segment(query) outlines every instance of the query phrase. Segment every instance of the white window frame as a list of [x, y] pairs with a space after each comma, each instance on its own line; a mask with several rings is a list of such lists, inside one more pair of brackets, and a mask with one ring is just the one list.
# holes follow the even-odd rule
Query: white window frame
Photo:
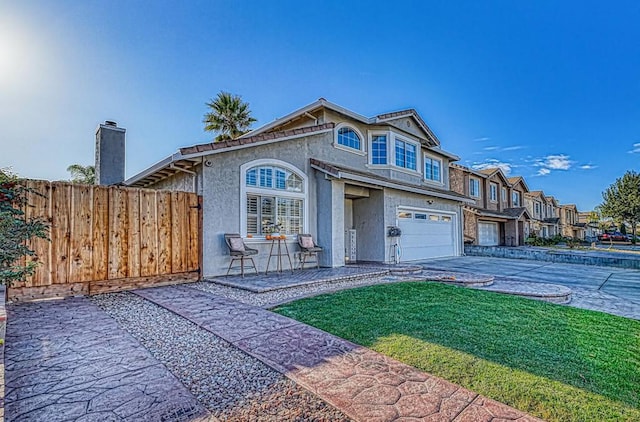
[[[392, 136], [390, 137], [390, 141], [388, 145], [391, 149], [390, 165], [395, 169], [416, 175], [417, 174], [422, 174], [422, 169], [421, 151], [422, 151], [420, 142], [415, 141], [408, 137], [407, 136], [399, 135], [392, 131]], [[395, 149], [396, 140], [398, 140], [409, 144], [413, 144], [416, 148], [416, 170], [396, 165], [396, 154]]]
[[501, 199], [503, 203], [508, 202], [508, 191], [506, 187], [502, 186], [501, 189]]
[[[334, 129], [334, 138], [333, 145], [335, 148], [355, 154], [364, 156], [366, 153], [365, 145], [367, 144], [366, 139], [358, 129], [354, 126], [350, 124], [346, 123], [339, 123]], [[360, 144], [361, 148], [359, 150], [348, 146], [342, 145], [338, 143], [338, 135], [339, 129], [347, 128], [352, 130], [359, 136], [360, 140]]]
[[[515, 189], [512, 193], [512, 206], [515, 207], [522, 207], [522, 196], [519, 191], [515, 191]], [[518, 199], [516, 202], [516, 198]]]
[[[247, 194], [266, 196], [274, 196], [298, 199], [302, 199], [303, 203], [303, 233], [309, 233], [309, 183], [307, 175], [301, 170], [295, 166], [282, 160], [272, 159], [258, 159], [246, 163], [240, 166], [240, 235], [248, 241], [254, 240], [259, 241], [265, 241], [265, 236], [254, 236], [251, 238], [247, 238]], [[274, 166], [283, 168], [292, 172], [302, 179], [303, 189], [302, 193], [283, 190], [261, 188], [246, 185], [246, 173], [248, 169], [258, 166]]]
[[[423, 155], [423, 161], [422, 165], [423, 173], [423, 179], [428, 182], [435, 183], [440, 185], [444, 185], [444, 177], [443, 172], [444, 170], [443, 165], [443, 161], [441, 158], [431, 154], [425, 153]], [[434, 161], [438, 161], [440, 166], [440, 177], [438, 180], [429, 178], [427, 178], [426, 171], [426, 165], [427, 159]]]
[[[469, 196], [473, 197], [474, 198], [480, 198], [481, 196], [481, 188], [480, 179], [474, 177], [470, 177], [469, 180]], [[471, 185], [472, 187], [472, 181], [475, 181], [477, 184], [477, 191], [475, 195], [472, 192]]]
[[[391, 158], [391, 133], [387, 131], [369, 131], [368, 136], [368, 147], [369, 157], [368, 162], [369, 166], [372, 166], [378, 168], [387, 168], [390, 166]], [[387, 143], [386, 164], [373, 164], [373, 136], [386, 136]]]
[[490, 196], [490, 201], [494, 203], [498, 203], [498, 184], [494, 182], [490, 182], [489, 186]]

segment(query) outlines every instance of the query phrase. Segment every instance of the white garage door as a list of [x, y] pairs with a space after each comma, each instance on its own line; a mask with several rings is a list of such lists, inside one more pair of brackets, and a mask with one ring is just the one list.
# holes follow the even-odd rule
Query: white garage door
[[484, 246], [494, 246], [499, 244], [498, 233], [498, 223], [478, 222], [478, 241], [479, 245]]
[[401, 241], [402, 255], [400, 261], [410, 261], [430, 258], [452, 256], [456, 255], [456, 245], [454, 225], [456, 220], [453, 215], [429, 211], [420, 211], [403, 209], [399, 209], [398, 214], [398, 226], [402, 230]]

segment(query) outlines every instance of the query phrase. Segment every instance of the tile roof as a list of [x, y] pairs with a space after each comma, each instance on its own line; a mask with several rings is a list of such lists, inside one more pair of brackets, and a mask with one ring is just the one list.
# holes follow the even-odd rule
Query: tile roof
[[419, 122], [422, 128], [432, 139], [435, 143], [439, 145], [440, 143], [435, 134], [431, 131], [429, 127], [424, 120], [423, 120], [415, 109], [407, 109], [403, 110], [381, 114], [375, 117], [380, 120], [392, 119], [397, 117], [412, 116]]
[[376, 181], [385, 182], [404, 187], [420, 190], [423, 194], [436, 196], [447, 196], [455, 199], [459, 199], [469, 203], [469, 198], [452, 191], [424, 186], [387, 178], [374, 173], [351, 168], [310, 158], [310, 164], [315, 167], [336, 178], [340, 178], [344, 175], [341, 173], [346, 173], [364, 177], [370, 179], [374, 182]]
[[319, 125], [300, 128], [275, 132], [263, 133], [253, 136], [245, 138], [238, 138], [231, 140], [201, 144], [189, 147], [181, 148], [180, 153], [185, 155], [208, 151], [212, 151], [244, 145], [264, 142], [292, 136], [308, 134], [328, 129], [333, 129], [336, 125], [332, 122]]
[[504, 209], [504, 213], [513, 217], [520, 217], [523, 213], [527, 213], [526, 207], [515, 207], [513, 208], [508, 208]]
[[520, 218], [524, 213], [528, 219], [529, 217], [525, 207], [516, 207], [514, 208], [507, 208], [502, 211], [494, 211], [478, 209], [480, 215], [492, 217], [498, 217], [510, 219], [516, 219]]

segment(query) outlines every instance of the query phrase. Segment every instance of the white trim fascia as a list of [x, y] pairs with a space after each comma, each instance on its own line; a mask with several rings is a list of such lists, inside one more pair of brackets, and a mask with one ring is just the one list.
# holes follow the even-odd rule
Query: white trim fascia
[[[383, 181], [362, 176], [346, 172], [339, 171], [338, 178], [344, 178], [370, 184], [394, 189], [402, 191], [406, 191], [423, 195], [460, 202], [474, 203], [475, 201], [465, 198], [461, 198], [437, 192], [429, 191], [419, 188], [413, 188], [409, 186], [401, 185], [391, 182]], [[313, 165], [313, 167], [321, 171], [326, 171]]]
[[321, 134], [334, 131], [331, 128], [316, 131], [293, 135], [260, 142], [241, 145], [214, 150], [203, 151], [195, 153], [183, 155], [179, 152], [172, 155], [124, 181], [123, 183], [128, 185], [136, 183], [146, 177], [151, 175], [172, 163], [181, 160], [186, 160], [237, 150], [280, 142], [303, 137], [312, 136], [317, 134]]
[[180, 153], [178, 152], [154, 164], [146, 169], [127, 179], [122, 183], [126, 185], [130, 185], [135, 183], [147, 177], [177, 161], [180, 159]]
[[436, 136], [433, 133], [430, 128], [422, 124], [414, 111], [409, 113], [392, 117], [381, 119], [377, 117], [371, 119], [373, 123], [384, 123], [389, 121], [396, 120], [406, 117], [413, 117], [419, 126], [427, 135], [428, 140], [432, 141], [439, 145], [440, 143]]
[[324, 107], [353, 118], [354, 119], [367, 124], [371, 123], [370, 119], [366, 118], [366, 117], [338, 105], [323, 99], [319, 99], [280, 118], [278, 118], [271, 122], [247, 133], [239, 137], [238, 139], [246, 138], [260, 134], [273, 128], [292, 120], [296, 117], [303, 115], [319, 107]]
[[444, 150], [439, 147], [426, 147], [427, 150], [434, 153], [442, 155], [448, 158], [453, 161], [459, 161], [460, 157], [453, 153]]

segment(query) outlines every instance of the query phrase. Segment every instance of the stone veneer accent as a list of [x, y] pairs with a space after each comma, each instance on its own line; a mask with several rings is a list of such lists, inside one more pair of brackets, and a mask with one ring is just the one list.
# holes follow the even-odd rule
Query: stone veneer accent
[[465, 245], [465, 255], [472, 256], [480, 256], [500, 258], [522, 259], [560, 263], [588, 265], [610, 267], [633, 269], [640, 269], [640, 260], [635, 256], [621, 256], [623, 253], [590, 252], [589, 254], [558, 250], [550, 250], [541, 248], [527, 247], [511, 248], [513, 247], [487, 246]]
[[5, 378], [4, 349], [5, 343], [4, 345], [6, 330], [6, 322], [7, 317], [5, 304], [6, 292], [6, 285], [0, 285], [0, 422], [4, 422], [4, 408], [5, 386]]

